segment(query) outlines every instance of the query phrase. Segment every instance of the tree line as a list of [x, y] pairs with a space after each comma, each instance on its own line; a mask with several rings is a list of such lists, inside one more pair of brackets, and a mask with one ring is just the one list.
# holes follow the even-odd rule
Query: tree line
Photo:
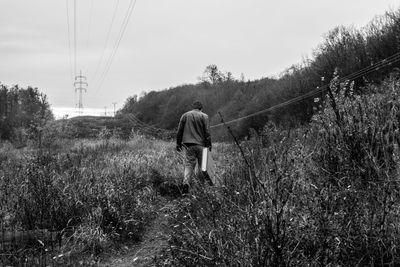
[[31, 138], [40, 138], [41, 129], [47, 122], [54, 119], [46, 95], [42, 93], [36, 88], [31, 87], [23, 88], [17, 85], [9, 87], [0, 83], [0, 139], [6, 140], [10, 140], [16, 143], [22, 143]]
[[[129, 97], [117, 115], [121, 116], [131, 113], [143, 122], [157, 127], [171, 130], [175, 128], [182, 113], [190, 109], [191, 103], [196, 99], [205, 103], [205, 112], [210, 115], [211, 125], [220, 123], [219, 111], [226, 121], [247, 115], [305, 94], [319, 87], [328, 85], [334, 74], [343, 77], [375, 64], [388, 57], [400, 52], [400, 9], [388, 11], [383, 15], [376, 17], [365, 26], [359, 29], [352, 26], [338, 26], [331, 30], [324, 36], [324, 40], [314, 49], [312, 55], [308, 58], [304, 58], [300, 63], [291, 66], [281, 73], [278, 78], [263, 78], [253, 81], [233, 77], [231, 73], [222, 71], [215, 65], [208, 65], [197, 84], [186, 84], [159, 91], [152, 91], [143, 95], [139, 98], [135, 96]], [[249, 134], [248, 129], [253, 128], [257, 130], [262, 128], [269, 120], [287, 127], [296, 124], [307, 123], [321, 103], [314, 98], [324, 99], [326, 97], [322, 94], [313, 98], [306, 98], [287, 107], [277, 110], [272, 113], [266, 113], [232, 124], [235, 133], [242, 138]], [[363, 75], [354, 80], [355, 93], [363, 93], [366, 84], [377, 84], [391, 74], [397, 76], [399, 63], [393, 62]], [[219, 139], [227, 137], [224, 129], [215, 129], [214, 134]]]

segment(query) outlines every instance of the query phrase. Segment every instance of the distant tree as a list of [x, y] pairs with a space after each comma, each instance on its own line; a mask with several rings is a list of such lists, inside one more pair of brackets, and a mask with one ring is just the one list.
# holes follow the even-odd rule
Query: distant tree
[[36, 88], [29, 87], [25, 89], [16, 85], [10, 88], [4, 85], [0, 84], [0, 138], [10, 140], [23, 139], [23, 136], [28, 137], [29, 131], [32, 133], [38, 133], [45, 123], [54, 119], [46, 95], [42, 93]]
[[210, 64], [212, 65], [208, 65], [204, 71], [202, 76], [200, 79], [201, 81], [215, 85], [216, 84], [225, 80], [225, 76], [218, 68], [215, 64]]
[[128, 97], [123, 106], [117, 113], [117, 115], [123, 113], [134, 113], [134, 107], [135, 105], [138, 101], [138, 97], [137, 95], [133, 95], [133, 96]]
[[321, 76], [327, 77], [329, 81], [337, 67], [344, 75], [350, 74], [370, 64], [366, 52], [365, 39], [361, 31], [357, 30], [352, 27], [339, 26], [328, 32], [323, 43], [314, 51], [315, 58], [312, 64], [313, 69]]
[[232, 74], [232, 73], [228, 71], [228, 72], [225, 73], [225, 80], [229, 82], [232, 81], [236, 80], [235, 79]]

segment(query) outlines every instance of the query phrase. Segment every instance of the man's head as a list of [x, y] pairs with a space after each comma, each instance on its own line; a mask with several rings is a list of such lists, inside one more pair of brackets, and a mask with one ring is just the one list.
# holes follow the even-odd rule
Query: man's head
[[192, 107], [195, 109], [202, 110], [203, 106], [201, 102], [197, 100], [193, 102]]

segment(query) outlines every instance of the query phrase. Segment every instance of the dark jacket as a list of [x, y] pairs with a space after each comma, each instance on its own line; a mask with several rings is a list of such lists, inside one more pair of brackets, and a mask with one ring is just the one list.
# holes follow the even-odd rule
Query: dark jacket
[[208, 115], [204, 113], [197, 109], [194, 109], [183, 114], [180, 120], [178, 128], [177, 137], [177, 145], [180, 146], [183, 144], [197, 144], [206, 147], [211, 147], [211, 138], [209, 128], [209, 120]]

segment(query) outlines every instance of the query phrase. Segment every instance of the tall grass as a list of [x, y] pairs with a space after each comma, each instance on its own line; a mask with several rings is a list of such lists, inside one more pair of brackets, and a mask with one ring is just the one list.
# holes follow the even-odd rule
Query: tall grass
[[176, 164], [178, 160], [172, 145], [161, 141], [151, 141], [137, 137], [128, 141], [110, 138], [95, 140], [85, 140], [69, 141], [55, 153], [48, 151], [24, 151], [13, 149], [11, 145], [3, 145], [0, 166], [0, 218], [5, 229], [27, 230], [42, 229], [57, 231], [63, 235], [63, 252], [70, 254], [79, 254], [85, 252], [96, 255], [108, 249], [117, 247], [122, 242], [127, 241], [132, 242], [141, 240], [146, 225], [155, 215], [156, 207], [161, 199], [156, 187], [157, 179], [174, 183], [180, 179], [181, 171]]
[[[170, 246], [157, 261], [157, 265], [178, 266], [394, 266], [400, 265], [399, 238], [399, 157], [400, 81], [392, 77], [378, 87], [371, 85], [363, 89], [369, 94], [358, 95], [349, 83], [339, 84], [337, 78], [332, 81], [329, 92], [323, 104], [315, 100], [317, 111], [309, 125], [293, 129], [282, 129], [272, 124], [266, 125], [261, 133], [253, 132], [250, 140], [242, 143], [245, 158], [233, 145], [217, 144], [212, 148], [218, 165], [217, 174], [222, 182], [221, 187], [195, 186], [188, 197], [175, 202], [175, 208], [171, 208], [171, 224]], [[0, 215], [3, 226], [24, 230], [33, 229], [47, 229], [60, 232], [63, 236], [63, 253], [71, 255], [87, 254], [96, 255], [126, 241], [139, 241], [142, 237], [146, 224], [155, 216], [155, 212], [165, 199], [161, 195], [176, 191], [182, 179], [182, 156], [173, 151], [173, 144], [137, 137], [125, 142], [105, 133], [97, 140], [58, 141], [55, 150], [51, 144], [41, 150], [14, 149], [11, 144], [2, 144], [0, 158]]]
[[199, 188], [191, 197], [181, 203], [171, 222], [174, 226], [169, 250], [159, 264], [178, 266], [388, 266], [400, 265], [399, 217], [400, 213], [398, 168], [399, 162], [400, 81], [392, 78], [379, 87], [368, 86], [369, 94], [361, 95], [356, 94], [349, 83], [339, 84], [337, 78], [332, 81], [329, 93], [324, 104], [313, 118], [310, 125], [294, 130], [284, 130], [268, 124], [261, 133], [253, 133], [253, 138], [243, 146], [249, 167], [237, 153], [225, 151], [228, 164], [223, 175], [224, 186], [216, 192], [208, 188]]

